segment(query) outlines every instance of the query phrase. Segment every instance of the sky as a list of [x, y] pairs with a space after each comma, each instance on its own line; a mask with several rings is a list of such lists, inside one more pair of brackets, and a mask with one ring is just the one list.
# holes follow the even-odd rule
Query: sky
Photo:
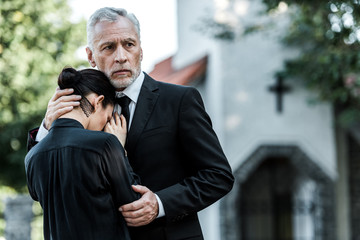
[[[141, 38], [143, 53], [142, 69], [147, 72], [150, 72], [153, 68], [155, 64], [174, 54], [177, 49], [176, 0], [104, 0], [100, 1], [78, 0], [69, 0], [69, 4], [73, 10], [73, 22], [82, 17], [83, 17], [87, 20], [93, 12], [102, 7], [115, 7], [124, 8], [129, 12], [134, 13], [140, 22]], [[85, 46], [79, 49], [78, 54], [81, 58], [86, 59]]]

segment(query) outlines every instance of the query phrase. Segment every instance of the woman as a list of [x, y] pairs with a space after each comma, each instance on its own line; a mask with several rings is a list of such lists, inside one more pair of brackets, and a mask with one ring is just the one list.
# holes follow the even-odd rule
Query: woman
[[[100, 71], [89, 69], [78, 71], [72, 68], [65, 68], [58, 77], [58, 84], [61, 89], [74, 88], [74, 93], [82, 96], [80, 105], [54, 122], [47, 137], [35, 146], [27, 155], [25, 159], [25, 164], [29, 193], [33, 199], [40, 202], [44, 213], [44, 239], [80, 239], [130, 239], [124, 219], [117, 210], [119, 206], [137, 200], [140, 196], [132, 190], [131, 185], [136, 184], [132, 170], [125, 156], [124, 145], [126, 134], [126, 126], [125, 117], [116, 115], [114, 120], [112, 116], [115, 98], [115, 90], [106, 76]], [[106, 132], [110, 132], [117, 135], [110, 134]], [[105, 132], [100, 132], [104, 128]]]

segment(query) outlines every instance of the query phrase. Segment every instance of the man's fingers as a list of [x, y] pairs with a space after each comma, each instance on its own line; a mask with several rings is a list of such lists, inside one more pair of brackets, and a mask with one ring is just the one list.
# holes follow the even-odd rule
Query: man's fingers
[[47, 109], [45, 117], [45, 128], [48, 129], [51, 127], [53, 121], [57, 119], [62, 115], [70, 111], [75, 107], [80, 105], [79, 99], [80, 101], [81, 97], [82, 96], [76, 95], [69, 95], [72, 94], [74, 90], [72, 89], [65, 89], [61, 90], [57, 88], [53, 97], [49, 100]]
[[123, 211], [121, 212], [124, 218], [134, 219], [142, 217], [144, 215], [143, 212], [144, 210], [142, 208], [138, 208], [140, 209], [129, 211]]
[[139, 226], [144, 225], [149, 223], [155, 219], [157, 215], [157, 212], [153, 211], [150, 207], [144, 207], [146, 208], [141, 208], [138, 210], [121, 212], [125, 220], [129, 226]]
[[62, 115], [66, 113], [71, 111], [73, 108], [73, 106], [65, 106], [67, 107], [63, 107], [59, 109], [58, 109], [54, 112], [52, 116], [49, 116], [53, 119], [57, 119]]
[[150, 190], [146, 187], [141, 185], [133, 185], [132, 187], [134, 191], [139, 193], [143, 196], [138, 200], [120, 207], [119, 210], [127, 222], [128, 226], [140, 226], [145, 225], [153, 221], [157, 217], [158, 213], [158, 203], [155, 194]]
[[140, 200], [137, 200], [131, 203], [123, 205], [119, 208], [119, 212], [120, 211], [124, 213], [127, 212], [133, 212], [138, 210], [142, 208], [143, 206], [142, 199], [138, 199]]
[[65, 107], [55, 110], [51, 113], [47, 113], [45, 117], [45, 128], [49, 130], [51, 126], [53, 121], [54, 121], [64, 114], [71, 111], [73, 108], [73, 106], [67, 106], [69, 107]]
[[153, 220], [151, 219], [152, 220], [145, 218], [141, 219], [137, 219], [125, 218], [125, 220], [127, 224], [127, 226], [134, 227], [143, 226], [148, 224]]
[[128, 212], [122, 212], [122, 214], [128, 226], [140, 226], [145, 225], [153, 221], [156, 217], [158, 213], [151, 208], [150, 207], [146, 207], [139, 210]]
[[57, 88], [54, 95], [53, 96], [50, 101], [55, 101], [59, 98], [63, 96], [69, 95], [70, 94], [74, 92], [75, 91], [71, 88], [67, 89], [62, 89], [62, 90], [58, 88]]
[[[119, 212], [120, 210], [124, 215], [124, 212], [133, 212], [143, 208], [152, 204], [149, 198], [149, 194], [153, 194], [147, 187], [140, 185], [132, 185], [133, 190], [136, 192], [140, 193], [142, 196], [141, 198], [131, 203], [127, 204], [124, 205], [119, 208]], [[148, 193], [147, 195], [144, 194]]]
[[136, 192], [140, 193], [142, 196], [140, 199], [128, 204], [126, 204], [120, 207], [119, 210], [119, 211], [126, 212], [131, 211], [135, 211], [143, 207], [148, 202], [145, 202], [144, 197], [143, 195], [147, 192], [151, 192], [150, 191], [147, 187], [139, 185], [132, 185], [133, 190]]
[[81, 100], [81, 96], [79, 95], [71, 95], [67, 96], [62, 96], [58, 98], [54, 101], [53, 100], [53, 105], [58, 105], [62, 103], [70, 103], [74, 106], [75, 103], [76, 105], [76, 106], [80, 104], [79, 100]]
[[66, 102], [60, 102], [55, 105], [54, 104], [54, 108], [55, 110], [63, 108], [70, 107], [70, 106], [75, 107], [80, 105], [80, 102], [78, 101], [68, 101]]
[[132, 185], [133, 190], [136, 192], [141, 193], [139, 194], [143, 195], [148, 192], [150, 192], [150, 188], [149, 190], [147, 187], [140, 185]]

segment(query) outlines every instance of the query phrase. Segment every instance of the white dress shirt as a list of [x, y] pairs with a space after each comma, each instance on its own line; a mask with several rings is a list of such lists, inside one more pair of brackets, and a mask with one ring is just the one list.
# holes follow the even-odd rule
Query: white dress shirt
[[[129, 104], [130, 118], [129, 117], [128, 129], [130, 129], [133, 117], [138, 99], [140, 92], [144, 79], [145, 76], [143, 72], [141, 72], [136, 80], [129, 86], [123, 91], [116, 92], [116, 96], [117, 98], [121, 98], [122, 96], [126, 96], [130, 98], [132, 100]], [[119, 104], [115, 104], [114, 111], [120, 114], [121, 112], [121, 107]]]

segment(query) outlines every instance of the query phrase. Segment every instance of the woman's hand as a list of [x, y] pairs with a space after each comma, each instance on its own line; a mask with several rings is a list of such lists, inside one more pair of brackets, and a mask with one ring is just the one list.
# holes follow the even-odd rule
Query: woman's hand
[[127, 125], [125, 117], [122, 114], [119, 118], [119, 114], [115, 112], [115, 116], [106, 124], [104, 131], [108, 133], [110, 133], [116, 136], [124, 148], [126, 139], [127, 133]]

